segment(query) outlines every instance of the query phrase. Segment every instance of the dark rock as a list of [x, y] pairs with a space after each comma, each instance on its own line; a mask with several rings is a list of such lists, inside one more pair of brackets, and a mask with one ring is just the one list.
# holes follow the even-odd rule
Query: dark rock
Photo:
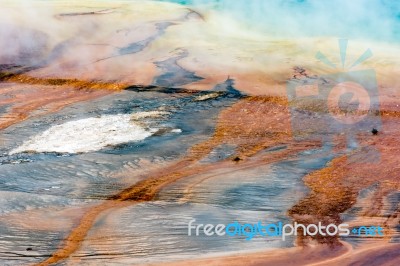
[[234, 160], [233, 161], [237, 162], [243, 159], [239, 158], [241, 157], [236, 157], [232, 159]]

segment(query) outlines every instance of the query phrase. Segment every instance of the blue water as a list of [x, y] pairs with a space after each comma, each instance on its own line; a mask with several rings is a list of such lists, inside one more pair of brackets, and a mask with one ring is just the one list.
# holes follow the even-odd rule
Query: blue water
[[280, 36], [291, 37], [314, 36], [327, 36], [354, 39], [370, 39], [377, 40], [396, 41], [400, 40], [400, 1], [380, 0], [355, 0], [351, 1], [341, 0], [328, 1], [308, 0], [271, 0], [267, 1], [259, 0], [237, 0], [233, 1], [225, 0], [160, 0], [166, 2], [171, 2], [190, 6], [194, 8], [199, 8], [200, 12], [205, 12], [210, 9], [217, 10], [232, 17], [240, 22], [249, 29], [268, 32]]

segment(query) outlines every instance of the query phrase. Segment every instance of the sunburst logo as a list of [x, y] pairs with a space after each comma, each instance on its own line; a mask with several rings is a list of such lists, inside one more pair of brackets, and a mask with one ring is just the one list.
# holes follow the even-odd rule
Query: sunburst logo
[[[346, 81], [337, 84], [331, 89], [327, 98], [327, 105], [332, 117], [342, 124], [353, 124], [361, 121], [366, 117], [368, 112], [371, 108], [371, 100], [370, 95], [364, 87], [357, 83], [350, 81]], [[346, 69], [346, 60], [348, 43], [348, 39], [339, 39], [340, 58], [342, 67], [342, 69], [348, 71], [364, 62], [372, 56], [372, 51], [368, 49]], [[324, 54], [319, 51], [316, 55], [316, 58], [329, 67], [334, 69], [338, 69], [337, 65], [331, 62]]]
[[[293, 79], [289, 80], [287, 84], [287, 92], [290, 103], [293, 136], [300, 139], [309, 138], [321, 138], [325, 141], [331, 141], [336, 135], [347, 135], [347, 148], [352, 149], [359, 148], [357, 141], [357, 134], [371, 134], [380, 130], [381, 122], [379, 108], [379, 97], [375, 71], [372, 69], [352, 70], [372, 57], [372, 51], [367, 49], [353, 62], [347, 62], [347, 57], [348, 39], [339, 39], [340, 60], [335, 64], [331, 59], [319, 50], [316, 54], [316, 58], [330, 69], [330, 73], [324, 75], [314, 76], [307, 74], [300, 79], [295, 75]], [[301, 68], [304, 73], [306, 71]]]
[[[346, 69], [346, 58], [347, 54], [348, 40], [346, 39], [339, 39], [338, 42], [339, 42], [340, 56], [342, 67], [342, 69]], [[352, 63], [348, 69], [349, 70], [359, 65], [364, 62], [368, 59], [372, 57], [372, 51], [368, 48], [359, 58]], [[331, 62], [328, 58], [328, 57], [319, 51], [318, 51], [316, 55], [316, 58], [326, 65], [332, 68], [337, 69], [338, 69], [337, 65]]]

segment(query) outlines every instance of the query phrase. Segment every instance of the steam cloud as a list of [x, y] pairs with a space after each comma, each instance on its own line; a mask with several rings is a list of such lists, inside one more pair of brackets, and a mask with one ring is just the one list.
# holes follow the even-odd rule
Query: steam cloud
[[177, 0], [172, 2], [188, 5], [206, 10], [212, 8], [229, 15], [233, 18], [247, 24], [248, 29], [255, 29], [265, 31], [283, 37], [324, 36], [351, 38], [366, 38], [383, 39], [391, 41], [400, 39], [400, 2], [388, 0], [356, 0], [352, 1], [342, 0], [327, 1], [311, 0], [271, 0], [267, 1], [261, 0], [197, 0], [181, 1]]

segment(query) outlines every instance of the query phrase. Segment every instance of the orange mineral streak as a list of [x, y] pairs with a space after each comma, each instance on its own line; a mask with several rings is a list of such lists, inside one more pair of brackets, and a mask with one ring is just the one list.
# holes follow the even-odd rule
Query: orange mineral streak
[[[285, 99], [276, 97], [246, 97], [220, 113], [214, 135], [209, 139], [192, 147], [184, 158], [166, 168], [156, 171], [152, 175], [112, 196], [105, 202], [90, 209], [66, 238], [57, 251], [50, 257], [37, 265], [48, 265], [58, 262], [67, 258], [77, 250], [100, 213], [110, 209], [155, 199], [159, 191], [166, 186], [182, 178], [190, 176], [200, 172], [206, 172], [220, 167], [224, 164], [239, 164], [230, 160], [212, 164], [197, 164], [198, 160], [204, 157], [216, 146], [223, 143], [237, 144], [240, 148], [237, 155], [241, 157], [245, 164], [247, 159], [266, 147], [289, 141], [288, 124], [287, 115], [288, 117], [287, 103]], [[253, 165], [275, 161], [278, 157], [266, 157], [260, 162], [247, 162]], [[309, 147], [304, 146], [282, 154], [280, 158]], [[270, 118], [271, 128], [264, 125]]]
[[[362, 221], [371, 221], [384, 227], [385, 239], [389, 239], [396, 234], [395, 228], [399, 223], [399, 207], [388, 215], [383, 215], [384, 207], [384, 202], [389, 194], [400, 190], [400, 168], [398, 164], [398, 156], [400, 148], [397, 144], [397, 136], [400, 129], [399, 118], [399, 112], [395, 111], [381, 110], [382, 128], [376, 137], [369, 132], [357, 135], [361, 148], [349, 155], [334, 159], [325, 168], [315, 171], [304, 177], [305, 185], [309, 187], [312, 192], [289, 210], [289, 214], [299, 223], [307, 224], [312, 223], [316, 224], [320, 221], [324, 224], [334, 223], [338, 224], [342, 222], [340, 215], [356, 203], [357, 197], [361, 191], [375, 185], [377, 187], [365, 204], [367, 205], [360, 213], [358, 224], [363, 224]], [[336, 237], [325, 237], [320, 236], [312, 238], [320, 243], [325, 243], [336, 246], [339, 242]], [[300, 234], [297, 240], [299, 245], [307, 245], [312, 239], [308, 237], [304, 237]], [[375, 150], [374, 154], [362, 147], [368, 147]], [[390, 109], [390, 105], [385, 107]]]
[[3, 85], [8, 86], [0, 91], [0, 106], [5, 106], [8, 111], [0, 116], [0, 129], [3, 129], [32, 117], [58, 111], [63, 108], [71, 104], [104, 96], [110, 93], [110, 91], [100, 90], [95, 91], [79, 90], [64, 86], [57, 88], [53, 88], [48, 86], [34, 85], [36, 86], [18, 84], [2, 83], [0, 86]]
[[0, 73], [0, 77], [2, 81], [35, 85], [61, 86], [67, 86], [72, 87], [78, 89], [96, 89], [113, 90], [118, 91], [128, 86], [128, 84], [107, 82], [89, 81], [85, 80], [62, 78], [40, 78], [27, 75], [23, 74], [14, 74]]
[[197, 265], [212, 266], [218, 265], [219, 266], [237, 266], [241, 265], [252, 266], [276, 266], [299, 265], [311, 265], [311, 263], [318, 262], [322, 258], [332, 259], [339, 256], [346, 254], [351, 251], [351, 246], [347, 245], [339, 247], [333, 250], [324, 244], [316, 247], [296, 247], [264, 252], [256, 252], [244, 254], [238, 254], [222, 257], [216, 257], [206, 258], [188, 261], [180, 261], [158, 264], [146, 264], [148, 265], [179, 266], [193, 266]]
[[393, 244], [383, 243], [372, 245], [367, 245], [354, 249], [347, 242], [342, 242], [343, 245], [333, 249], [327, 245], [322, 245], [311, 247], [297, 247], [271, 251], [234, 255], [222, 257], [215, 257], [186, 261], [176, 261], [168, 263], [159, 264], [145, 264], [148, 265], [179, 266], [193, 266], [197, 265], [212, 266], [237, 266], [241, 265], [254, 266], [275, 266], [298, 265], [317, 266], [356, 265], [370, 265], [374, 258], [378, 257], [383, 258], [378, 264], [388, 266], [400, 264], [400, 257], [394, 256], [400, 247], [400, 244]]
[[114, 92], [119, 91], [128, 86], [127, 84], [99, 82], [73, 79], [49, 78], [38, 78], [23, 74], [0, 73], [0, 77], [2, 90], [0, 92], [0, 106], [7, 106], [8, 112], [0, 116], [0, 129], [4, 129], [12, 125], [25, 120], [31, 117], [39, 115], [44, 115], [48, 113], [55, 112], [71, 104], [104, 96]]
[[[290, 131], [289, 106], [285, 98], [255, 96], [243, 98], [219, 114], [215, 131], [212, 137], [201, 143], [194, 145], [181, 160], [160, 170], [155, 171], [145, 179], [109, 197], [107, 201], [90, 209], [50, 257], [37, 265], [49, 265], [65, 259], [78, 250], [99, 214], [107, 210], [156, 199], [159, 192], [175, 181], [193, 176], [200, 172], [206, 174], [218, 169], [239, 169], [249, 167], [255, 167], [284, 159], [301, 151], [317, 147], [319, 143], [306, 142], [298, 143], [292, 140]], [[397, 165], [390, 170], [382, 169], [382, 166], [357, 167], [345, 157], [341, 157], [334, 160], [325, 168], [311, 173], [304, 178], [305, 183], [312, 191], [288, 212], [295, 220], [305, 223], [315, 222], [317, 218], [325, 223], [340, 222], [340, 215], [354, 204], [358, 191], [376, 182], [388, 183], [399, 188], [399, 175], [374, 176], [372, 170], [394, 173], [393, 169], [398, 169]], [[305, 257], [303, 259], [308, 262], [319, 262], [321, 258], [341, 261], [341, 256], [352, 249], [347, 245], [335, 238], [318, 238], [311, 240], [300, 236], [297, 243], [301, 246], [287, 251], [277, 251], [283, 255], [287, 253], [297, 256], [306, 252], [317, 252], [316, 248], [309, 248], [310, 243], [317, 241], [320, 257], [316, 256], [310, 261]], [[361, 137], [361, 144], [375, 145], [382, 150], [383, 164], [395, 164], [396, 159], [394, 155], [399, 149], [389, 144], [394, 141], [396, 131], [392, 127], [400, 127], [396, 116], [385, 116], [383, 122], [386, 127], [378, 136], [366, 135]], [[238, 258], [234, 257], [227, 257], [200, 261], [206, 265], [213, 265], [217, 264], [226, 265], [285, 265], [291, 262], [290, 256], [278, 258], [268, 252], [259, 254], [254, 258], [244, 255]], [[212, 149], [221, 144], [229, 144], [238, 145], [237, 153], [230, 159], [213, 163], [205, 163], [199, 164], [198, 161], [208, 154]], [[259, 152], [266, 148], [276, 146], [284, 143], [288, 148], [273, 154]], [[387, 227], [392, 227], [398, 220], [398, 209], [397, 214], [387, 218]], [[353, 156], [361, 156], [360, 163], [366, 155], [360, 151], [356, 151]], [[181, 265], [197, 265], [198, 261], [187, 262]], [[237, 260], [240, 264], [230, 263]], [[356, 175], [365, 175], [366, 179]], [[375, 252], [382, 252], [381, 248]], [[190, 188], [186, 191], [190, 194]]]
[[[289, 215], [293, 217], [296, 222], [304, 224], [318, 224], [319, 221], [325, 226], [331, 223], [338, 224], [342, 222], [339, 215], [352, 206], [355, 202], [357, 194], [357, 191], [350, 186], [346, 186], [343, 180], [346, 173], [337, 168], [337, 165], [345, 163], [346, 158], [344, 157], [333, 160], [329, 166], [311, 173], [304, 178], [305, 184], [311, 189], [311, 193], [294, 206], [289, 211]], [[328, 236], [316, 235], [311, 239], [303, 234], [302, 230], [298, 235], [297, 241], [298, 245], [303, 246], [307, 245], [307, 241], [312, 239], [324, 244], [327, 244], [331, 246], [340, 245], [339, 240], [337, 236]]]
[[396, 233], [395, 227], [399, 225], [400, 219], [400, 207], [395, 208], [389, 215], [383, 213], [385, 197], [391, 192], [400, 191], [400, 168], [398, 164], [398, 156], [400, 149], [396, 143], [400, 126], [398, 112], [382, 111], [382, 128], [378, 135], [366, 134], [359, 136], [360, 146], [370, 145], [380, 151], [380, 161], [370, 161], [370, 155], [362, 149], [355, 151], [349, 156], [345, 156], [334, 159], [324, 168], [313, 172], [304, 177], [305, 185], [310, 188], [310, 193], [291, 208], [288, 213], [296, 222], [305, 224], [322, 222], [323, 224], [332, 223], [341, 223], [340, 214], [353, 206], [360, 191], [378, 183], [378, 187], [363, 209], [358, 215], [357, 221], [349, 221], [350, 225], [359, 226], [369, 224], [378, 224], [384, 227], [385, 236], [359, 243], [356, 248], [334, 237], [325, 237], [319, 236], [312, 238], [302, 236], [301, 232], [298, 232], [297, 247], [285, 249], [219, 257], [213, 257], [201, 259], [169, 262], [161, 265], [255, 265], [311, 265], [315, 266], [330, 265], [366, 265], [379, 257], [379, 265], [398, 265], [400, 261], [398, 254], [400, 244], [388, 242]]

